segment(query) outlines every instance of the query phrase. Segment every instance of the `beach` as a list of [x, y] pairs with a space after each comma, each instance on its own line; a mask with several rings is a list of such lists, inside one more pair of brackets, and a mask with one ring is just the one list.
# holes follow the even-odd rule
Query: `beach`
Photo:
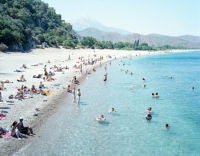
[[[153, 52], [145, 51], [105, 50], [81, 49], [71, 50], [63, 49], [48, 48], [44, 49], [35, 49], [28, 53], [0, 53], [0, 81], [8, 80], [13, 83], [5, 83], [4, 88], [1, 92], [4, 101], [0, 103], [0, 110], [4, 111], [6, 116], [0, 120], [0, 127], [9, 128], [13, 121], [18, 121], [21, 116], [24, 118], [24, 124], [32, 126], [37, 138], [37, 133], [42, 125], [46, 120], [50, 116], [55, 113], [57, 109], [62, 102], [64, 97], [68, 96], [67, 90], [67, 86], [72, 84], [72, 80], [75, 75], [80, 82], [84, 80], [88, 73], [92, 73], [100, 67], [104, 67], [106, 63], [116, 59], [129, 58], [137, 56], [148, 55], [176, 52], [183, 52], [183, 50], [173, 51], [159, 51]], [[15, 99], [10, 100], [8, 97], [13, 94], [16, 94], [18, 88], [20, 88], [22, 84], [26, 86], [30, 89], [33, 84], [38, 88], [40, 82], [44, 83], [45, 87], [50, 91], [50, 95], [46, 96], [38, 94], [34, 94], [31, 98], [21, 100]], [[24, 145], [31, 141], [32, 136], [26, 139], [18, 140], [14, 138], [8, 138], [4, 137], [0, 139], [0, 147], [1, 149], [0, 154], [12, 155], [12, 154], [20, 149]], [[65, 67], [67, 66], [68, 68], [58, 72], [55, 72], [55, 76], [52, 77], [56, 80], [50, 81], [45, 81], [41, 78], [33, 78], [33, 75], [44, 74], [44, 67], [46, 64], [47, 71], [53, 70], [53, 66]], [[19, 79], [21, 75], [24, 75], [26, 82], [18, 82], [17, 79]], [[84, 61], [86, 62], [89, 61], [94, 63], [84, 65]], [[21, 68], [24, 63], [28, 67], [24, 69]], [[82, 67], [82, 73], [80, 70], [80, 64]], [[21, 72], [14, 72], [18, 70]], [[102, 77], [103, 80], [103, 74]]]

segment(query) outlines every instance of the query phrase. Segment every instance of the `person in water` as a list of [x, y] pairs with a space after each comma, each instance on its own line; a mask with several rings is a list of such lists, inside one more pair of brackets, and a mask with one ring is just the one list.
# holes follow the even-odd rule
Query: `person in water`
[[74, 86], [72, 91], [73, 97], [73, 103], [76, 103], [76, 87]]
[[145, 115], [146, 120], [151, 120], [152, 119], [152, 115], [149, 113]]
[[142, 88], [146, 88], [146, 84], [144, 84], [143, 83]]
[[77, 94], [78, 98], [78, 102], [80, 102], [81, 93], [80, 89], [78, 89]]
[[169, 124], [167, 122], [165, 125], [166, 130], [167, 129], [169, 128]]
[[150, 113], [151, 113], [152, 109], [150, 106], [148, 109], [147, 107], [147, 112]]
[[105, 73], [104, 76], [104, 81], [107, 81], [107, 73]]
[[109, 112], [109, 113], [116, 112], [115, 108], [112, 108]]
[[159, 98], [158, 92], [154, 93], [152, 93], [152, 97], [155, 98]]
[[67, 87], [67, 91], [68, 93], [72, 93], [71, 86], [69, 84]]
[[97, 119], [95, 120], [102, 121], [106, 120], [105, 116], [102, 114], [103, 115], [99, 115], [95, 118]]

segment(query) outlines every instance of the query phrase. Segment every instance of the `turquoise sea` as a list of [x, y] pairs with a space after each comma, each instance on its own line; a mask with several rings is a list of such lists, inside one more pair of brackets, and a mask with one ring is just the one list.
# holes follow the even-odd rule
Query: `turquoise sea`
[[[96, 73], [92, 73], [80, 86], [82, 95], [80, 104], [76, 105], [72, 103], [72, 96], [69, 96], [59, 109], [57, 113], [50, 117], [46, 124], [41, 128], [41, 132], [37, 135], [32, 143], [28, 145], [15, 155], [26, 155], [33, 156], [37, 155], [52, 156], [56, 155], [63, 156], [141, 156], [145, 155], [152, 156], [200, 156], [200, 62], [200, 52], [189, 52], [157, 55], [134, 57], [135, 58], [114, 61], [107, 65], [108, 69], [108, 82], [103, 82], [104, 68], [97, 69]], [[147, 122], [144, 118], [147, 107], [152, 107], [152, 120]], [[95, 120], [95, 116], [99, 114], [104, 114], [106, 118], [105, 122], [100, 123]], [[161, 96], [157, 99], [152, 98], [151, 94], [157, 92]], [[110, 114], [108, 112], [113, 107], [118, 111]], [[164, 128], [165, 123], [169, 123], [170, 127], [168, 130]], [[146, 88], [140, 87], [146, 83]], [[145, 77], [145, 82], [141, 79]], [[133, 75], [129, 74], [133, 71]], [[125, 73], [126, 69], [129, 72]]]

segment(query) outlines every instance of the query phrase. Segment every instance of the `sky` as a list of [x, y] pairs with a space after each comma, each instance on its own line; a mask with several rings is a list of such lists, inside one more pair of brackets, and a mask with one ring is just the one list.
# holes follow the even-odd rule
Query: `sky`
[[92, 20], [98, 21], [104, 25], [116, 28], [127, 30], [131, 32], [143, 34], [150, 34], [154, 33], [159, 34], [174, 36], [185, 35], [195, 35], [200, 36], [200, 0], [43, 0], [44, 2], [49, 4], [49, 6], [55, 8], [57, 14], [61, 14], [63, 19], [67, 22], [73, 23], [75, 21], [84, 18], [88, 18]]

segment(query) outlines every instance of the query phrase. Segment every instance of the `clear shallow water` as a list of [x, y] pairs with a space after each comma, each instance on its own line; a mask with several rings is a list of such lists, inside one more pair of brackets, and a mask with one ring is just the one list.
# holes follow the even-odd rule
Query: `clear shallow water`
[[[66, 99], [66, 103], [62, 105], [57, 114], [53, 115], [43, 127], [40, 133], [33, 142], [15, 155], [39, 155], [88, 156], [137, 156], [141, 155], [156, 156], [196, 156], [200, 156], [200, 105], [200, 52], [192, 53], [181, 53], [151, 56], [138, 57], [121, 61], [114, 61], [112, 65], [108, 65], [108, 80], [105, 84], [103, 81], [104, 69], [99, 69], [94, 73], [80, 86], [82, 94], [80, 106], [72, 104], [72, 97]], [[152, 119], [149, 123], [143, 118], [146, 113], [146, 107], [153, 107]], [[101, 124], [95, 121], [95, 116], [99, 114], [105, 114], [107, 121]], [[151, 97], [152, 92], [158, 92], [160, 96], [158, 100]], [[113, 107], [117, 109], [116, 114], [109, 114], [107, 111]], [[166, 121], [171, 125], [169, 131], [163, 128]], [[144, 82], [148, 86], [144, 89], [141, 87]], [[120, 69], [129, 70], [128, 75]], [[146, 82], [141, 81], [144, 76]], [[192, 86], [196, 86], [193, 92]], [[131, 70], [134, 74], [130, 75]]]

